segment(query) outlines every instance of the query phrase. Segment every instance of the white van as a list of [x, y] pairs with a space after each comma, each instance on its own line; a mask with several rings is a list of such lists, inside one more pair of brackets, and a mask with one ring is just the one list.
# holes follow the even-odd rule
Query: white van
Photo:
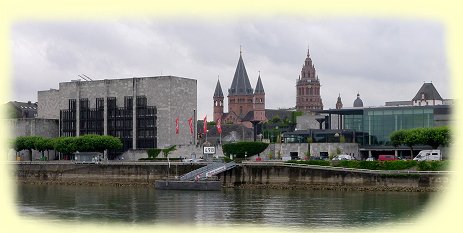
[[419, 161], [435, 161], [442, 160], [442, 155], [440, 150], [423, 150], [418, 153], [418, 155], [412, 160]]

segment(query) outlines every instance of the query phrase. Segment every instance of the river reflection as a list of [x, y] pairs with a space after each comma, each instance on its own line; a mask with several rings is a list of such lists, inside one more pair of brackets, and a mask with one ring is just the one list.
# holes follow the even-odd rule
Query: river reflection
[[70, 221], [97, 222], [167, 223], [196, 224], [220, 224], [231, 225], [247, 223], [270, 226], [301, 227], [310, 227], [314, 228], [372, 226], [394, 222], [412, 224], [414, 219], [425, 210], [426, 205], [434, 193], [392, 192], [319, 191], [297, 190], [238, 190], [228, 189], [221, 191], [190, 191], [158, 190], [146, 187], [75, 186], [41, 185], [20, 184], [18, 188], [16, 203], [21, 216], [27, 216]]

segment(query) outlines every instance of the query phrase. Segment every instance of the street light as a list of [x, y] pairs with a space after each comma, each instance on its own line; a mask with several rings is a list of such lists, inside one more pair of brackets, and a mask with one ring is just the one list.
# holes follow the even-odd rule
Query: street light
[[338, 133], [336, 133], [334, 134], [335, 138], [338, 138], [338, 140], [335, 140], [339, 143], [340, 143], [340, 139], [339, 136], [340, 138], [340, 134]]

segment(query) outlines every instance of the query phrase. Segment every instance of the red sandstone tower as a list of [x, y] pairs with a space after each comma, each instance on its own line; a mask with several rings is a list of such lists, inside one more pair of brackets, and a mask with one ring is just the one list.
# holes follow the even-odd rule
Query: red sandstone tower
[[235, 113], [238, 118], [243, 118], [248, 112], [253, 110], [253, 90], [251, 86], [241, 54], [240, 50], [240, 55], [237, 67], [234, 76], [231, 87], [229, 88], [228, 101], [228, 107], [229, 113]]
[[265, 113], [265, 92], [262, 83], [260, 75], [260, 71], [258, 79], [254, 93], [254, 107], [253, 105], [254, 111], [254, 120], [262, 121], [266, 120]]
[[322, 100], [320, 94], [320, 82], [314, 66], [310, 57], [309, 49], [308, 48], [307, 56], [304, 64], [301, 71], [296, 87], [297, 91], [296, 100], [296, 111], [302, 111], [307, 112], [313, 110], [322, 110], [323, 108]]
[[214, 103], [213, 120], [217, 122], [217, 120], [222, 118], [224, 113], [224, 108], [223, 103], [224, 98], [222, 90], [220, 83], [220, 82], [218, 79], [217, 83], [213, 98]]

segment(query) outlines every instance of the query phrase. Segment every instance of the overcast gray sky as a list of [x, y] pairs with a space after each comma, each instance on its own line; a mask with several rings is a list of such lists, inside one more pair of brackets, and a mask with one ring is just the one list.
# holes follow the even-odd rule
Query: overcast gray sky
[[212, 98], [218, 75], [225, 95], [230, 87], [239, 56], [240, 44], [243, 58], [251, 84], [255, 88], [259, 70], [266, 94], [266, 108], [286, 108], [295, 106], [295, 84], [306, 56], [308, 44], [321, 84], [321, 94], [325, 109], [334, 108], [339, 93], [345, 107], [351, 107], [358, 91], [366, 106], [382, 106], [385, 101], [402, 100], [411, 100], [423, 83], [432, 81], [443, 98], [451, 98], [449, 73], [445, 53], [445, 31], [441, 24], [435, 21], [363, 18], [310, 18], [286, 16], [277, 16], [269, 18], [241, 18], [211, 21], [192, 19], [124, 19], [109, 21], [23, 21], [12, 25], [11, 32], [13, 96], [9, 99], [20, 101], [37, 101], [37, 91], [58, 88], [58, 83], [77, 79], [80, 73], [96, 79], [110, 79], [165, 75], [181, 76], [198, 80], [198, 119], [208, 114], [208, 119], [212, 118]]

